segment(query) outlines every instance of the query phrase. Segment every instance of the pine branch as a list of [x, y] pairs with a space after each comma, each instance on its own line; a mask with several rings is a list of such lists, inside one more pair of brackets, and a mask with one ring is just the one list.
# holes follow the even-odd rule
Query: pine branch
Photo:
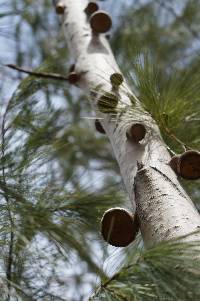
[[[9, 250], [8, 255], [8, 259], [6, 271], [6, 275], [7, 279], [8, 291], [7, 301], [10, 301], [10, 294], [12, 278], [12, 274], [13, 256], [13, 249], [14, 237], [13, 226], [14, 226], [12, 214], [10, 208], [10, 201], [7, 193], [7, 189], [6, 189], [5, 193], [5, 197], [4, 195], [7, 204], [10, 223], [11, 228], [10, 235]], [[5, 167], [4, 165], [5, 149], [5, 131], [6, 133], [5, 127], [6, 115], [8, 110], [9, 104], [9, 102], [3, 117], [1, 132], [2, 136], [2, 140], [1, 149], [3, 161], [2, 168], [2, 175], [4, 186], [6, 187]]]
[[[199, 269], [200, 263], [198, 255], [199, 253], [199, 242], [183, 243], [181, 242], [182, 238], [161, 244], [149, 250], [143, 251], [140, 255], [139, 252], [134, 263], [126, 266], [99, 287], [94, 294], [89, 300], [103, 300], [104, 293], [107, 292], [108, 299], [115, 300], [119, 294], [123, 296], [122, 300], [137, 300], [141, 301], [158, 300], [198, 300], [200, 293], [199, 289], [197, 287], [199, 276]], [[194, 257], [196, 260], [194, 263]]]

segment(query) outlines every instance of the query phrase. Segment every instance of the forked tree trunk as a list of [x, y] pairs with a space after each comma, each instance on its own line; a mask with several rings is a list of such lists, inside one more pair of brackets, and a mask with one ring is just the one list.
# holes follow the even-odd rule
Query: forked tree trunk
[[[112, 88], [110, 81], [110, 75], [116, 72], [120, 72], [109, 45], [104, 35], [93, 34], [88, 19], [84, 11], [88, 3], [88, 0], [58, 0], [56, 3], [64, 7], [64, 13], [62, 17], [63, 30], [73, 58], [75, 62], [75, 69], [76, 73], [81, 75], [77, 85], [86, 92], [91, 98], [91, 104], [101, 122], [106, 133], [111, 143], [115, 156], [120, 168], [121, 174], [131, 201], [136, 204], [137, 212], [139, 217], [141, 233], [146, 247], [149, 247], [163, 240], [174, 238], [196, 231], [200, 228], [200, 217], [192, 202], [179, 183], [175, 174], [168, 164], [170, 156], [160, 135], [158, 127], [149, 115], [141, 107], [139, 102], [126, 83], [122, 85], [118, 92], [119, 103], [118, 104], [118, 113], [116, 116], [112, 114], [104, 114], [98, 110], [97, 101], [104, 91], [110, 92]], [[144, 125], [147, 131], [144, 141], [141, 143], [136, 143], [127, 139], [126, 132], [129, 127], [138, 122]], [[200, 233], [193, 234], [193, 239], [200, 239]], [[101, 87], [98, 93], [90, 93], [99, 87]], [[131, 94], [136, 105], [133, 105], [129, 94]]]

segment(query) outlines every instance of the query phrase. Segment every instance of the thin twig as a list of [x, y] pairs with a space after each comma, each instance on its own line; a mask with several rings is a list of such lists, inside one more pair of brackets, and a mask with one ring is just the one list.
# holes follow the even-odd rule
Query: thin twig
[[59, 75], [61, 74], [52, 73], [40, 72], [34, 71], [27, 69], [19, 67], [13, 64], [6, 64], [5, 66], [18, 71], [24, 73], [34, 76], [39, 77], [45, 78], [49, 79], [60, 80], [68, 81], [68, 77], [67, 76]]
[[184, 153], [187, 149], [191, 149], [191, 148], [178, 138], [168, 127], [164, 127], [165, 130], [168, 136], [169, 136], [173, 139], [179, 144], [180, 144], [183, 149]]

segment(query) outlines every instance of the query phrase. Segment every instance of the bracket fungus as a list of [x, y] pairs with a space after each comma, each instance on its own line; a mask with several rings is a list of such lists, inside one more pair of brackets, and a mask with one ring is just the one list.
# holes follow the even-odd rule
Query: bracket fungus
[[85, 14], [86, 12], [87, 16], [89, 16], [99, 9], [99, 7], [97, 3], [93, 1], [90, 1], [85, 9]]
[[91, 27], [93, 31], [94, 32], [98, 34], [100, 33], [104, 33], [110, 30], [110, 29], [112, 25], [112, 21], [110, 17], [106, 12], [102, 10], [97, 10], [99, 11], [96, 11], [91, 15], [89, 20], [90, 22]]
[[98, 132], [102, 134], [105, 134], [105, 131], [103, 127], [98, 119], [96, 119], [95, 122], [95, 127]]
[[127, 130], [126, 135], [128, 139], [133, 141], [137, 143], [138, 143], [142, 140], [143, 140], [146, 134], [146, 129], [144, 125], [139, 123], [136, 123], [134, 124]]
[[97, 106], [100, 112], [105, 113], [114, 113], [118, 103], [118, 98], [115, 94], [108, 92], [107, 92], [99, 98], [97, 102]]
[[193, 150], [188, 150], [182, 154], [181, 155], [172, 157], [172, 158], [169, 163], [169, 164], [176, 174], [181, 176], [182, 178], [190, 180], [195, 180], [200, 179], [200, 152]]
[[122, 74], [118, 73], [113, 73], [110, 77], [110, 81], [112, 85], [112, 86], [114, 89], [118, 89], [121, 84], [122, 84], [124, 79], [123, 78]]
[[60, 15], [64, 14], [65, 9], [65, 5], [62, 3], [57, 3], [56, 6], [56, 13]]
[[101, 222], [101, 233], [105, 241], [109, 243], [111, 245], [117, 247], [124, 247], [128, 246], [131, 242], [133, 242], [138, 232], [139, 228], [139, 223], [136, 215], [134, 216], [128, 211], [126, 209], [117, 207], [118, 208], [112, 208], [106, 211], [103, 216]]

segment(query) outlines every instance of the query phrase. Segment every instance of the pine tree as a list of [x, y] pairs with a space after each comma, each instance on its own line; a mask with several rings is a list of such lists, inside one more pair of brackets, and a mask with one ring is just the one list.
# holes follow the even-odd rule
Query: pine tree
[[[137, 1], [126, 6], [114, 3], [110, 10], [115, 14], [122, 14], [115, 25], [111, 45], [120, 67], [116, 64], [105, 35], [116, 15], [111, 19], [105, 11], [98, 10], [98, 6], [109, 8], [107, 3], [92, 3], [92, 12], [87, 6], [89, 1], [79, 0], [54, 1], [57, 17], [51, 3], [44, 1], [39, 5], [34, 1], [19, 0], [3, 4], [1, 17], [4, 22], [15, 21], [10, 33], [16, 37], [14, 54], [3, 69], [4, 76], [18, 82], [18, 87], [8, 100], [8, 83], [2, 83], [0, 186], [1, 212], [1, 300], [84, 300], [143, 300], [200, 300], [199, 279], [199, 216], [193, 204], [177, 180], [177, 175], [198, 209], [199, 187], [199, 110], [200, 105], [198, 44], [199, 40], [199, 0], [187, 1], [179, 5], [174, 1], [150, 1], [145, 4]], [[100, 221], [105, 210], [119, 206], [130, 209], [131, 213], [123, 209], [118, 210], [135, 229], [131, 234], [131, 241], [136, 236], [138, 221], [145, 247], [139, 234], [132, 244], [115, 252], [114, 248], [108, 246], [100, 234]], [[101, 228], [104, 238], [111, 243], [112, 226], [106, 233]], [[71, 52], [66, 49], [66, 43], [59, 29], [61, 23]], [[115, 211], [108, 210], [104, 216], [103, 222]], [[184, 165], [189, 155], [189, 169]], [[91, 112], [90, 103], [96, 113]], [[95, 128], [102, 133], [95, 134]], [[123, 230], [122, 219], [119, 227]], [[23, 38], [30, 33], [31, 38]], [[108, 260], [108, 269], [104, 268]], [[112, 145], [112, 152], [107, 137]], [[169, 153], [174, 157], [171, 161]]]

